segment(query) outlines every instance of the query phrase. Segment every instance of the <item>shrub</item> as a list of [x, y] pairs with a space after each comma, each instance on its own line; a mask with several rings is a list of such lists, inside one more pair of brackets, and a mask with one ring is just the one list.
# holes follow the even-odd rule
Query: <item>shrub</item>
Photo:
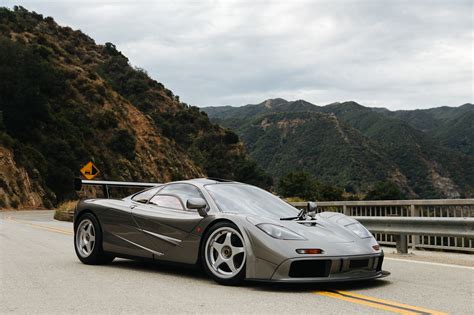
[[373, 188], [373, 189], [368, 192], [364, 200], [401, 200], [406, 199], [405, 194], [392, 182], [378, 182]]
[[310, 200], [314, 199], [316, 182], [314, 178], [308, 173], [304, 172], [291, 172], [280, 178], [278, 183], [277, 192], [284, 197], [299, 197], [305, 200]]
[[96, 126], [100, 129], [105, 130], [113, 128], [116, 128], [118, 125], [118, 121], [113, 111], [109, 110], [105, 110], [105, 111], [100, 112], [95, 115], [96, 122]]
[[277, 192], [284, 197], [294, 197], [301, 198], [308, 201], [312, 200], [327, 201], [343, 200], [343, 191], [341, 188], [319, 182], [310, 174], [306, 172], [291, 172], [280, 178], [279, 183], [278, 182]]
[[224, 138], [224, 142], [227, 144], [235, 144], [239, 142], [239, 138], [238, 135], [233, 132], [229, 130], [226, 130], [225, 133]]
[[128, 159], [133, 160], [135, 156], [135, 150], [136, 140], [135, 136], [130, 133], [124, 129], [119, 129], [114, 135], [111, 140], [110, 145], [111, 149], [118, 153], [119, 153]]

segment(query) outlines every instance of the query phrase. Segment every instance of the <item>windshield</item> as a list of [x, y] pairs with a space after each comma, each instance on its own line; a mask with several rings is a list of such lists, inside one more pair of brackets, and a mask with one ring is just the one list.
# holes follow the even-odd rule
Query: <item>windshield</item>
[[212, 197], [221, 211], [225, 212], [240, 213], [250, 215], [279, 218], [295, 216], [300, 212], [295, 208], [279, 198], [266, 191], [251, 185], [229, 183], [227, 184], [210, 184], [205, 186], [206, 189]]

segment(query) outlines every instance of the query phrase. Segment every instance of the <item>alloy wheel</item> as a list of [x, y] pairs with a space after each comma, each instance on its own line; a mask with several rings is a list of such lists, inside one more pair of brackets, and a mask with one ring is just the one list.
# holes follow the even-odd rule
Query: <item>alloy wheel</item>
[[80, 223], [77, 229], [76, 236], [76, 245], [78, 252], [80, 256], [85, 258], [91, 255], [94, 249], [95, 243], [95, 239], [96, 235], [94, 226], [91, 220], [87, 219], [83, 219]]
[[235, 277], [242, 269], [245, 264], [246, 252], [243, 239], [239, 232], [230, 227], [223, 227], [214, 231], [207, 240], [205, 250], [205, 255], [206, 263], [210, 271], [219, 278], [227, 279]]

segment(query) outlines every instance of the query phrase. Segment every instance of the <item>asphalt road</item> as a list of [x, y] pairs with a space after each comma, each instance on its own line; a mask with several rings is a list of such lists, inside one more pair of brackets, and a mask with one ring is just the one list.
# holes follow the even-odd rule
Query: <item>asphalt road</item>
[[[110, 266], [88, 266], [78, 262], [73, 247], [72, 224], [53, 220], [51, 211], [22, 212], [0, 212], [0, 313], [16, 312], [21, 313], [182, 313], [321, 313], [329, 314], [384, 313], [421, 314], [443, 312], [458, 314], [474, 314], [474, 267], [440, 263], [440, 254], [435, 263], [387, 258], [383, 268], [392, 272], [389, 278], [367, 282], [330, 285], [292, 285], [249, 283], [239, 287], [226, 287], [218, 285], [197, 270], [189, 268], [116, 259]], [[465, 265], [472, 261], [473, 255], [459, 255], [459, 260]], [[457, 260], [446, 254], [450, 262]]]

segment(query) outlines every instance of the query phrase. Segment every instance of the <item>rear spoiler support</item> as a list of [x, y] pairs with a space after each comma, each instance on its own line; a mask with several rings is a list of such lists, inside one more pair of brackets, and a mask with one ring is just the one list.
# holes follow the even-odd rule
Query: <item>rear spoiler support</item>
[[123, 187], [127, 188], [136, 187], [143, 187], [143, 188], [159, 186], [163, 184], [157, 183], [133, 182], [106, 181], [96, 180], [84, 180], [79, 178], [75, 178], [74, 182], [74, 186], [76, 191], [80, 191], [83, 186], [102, 186], [103, 191], [105, 198], [110, 198], [109, 187]]

